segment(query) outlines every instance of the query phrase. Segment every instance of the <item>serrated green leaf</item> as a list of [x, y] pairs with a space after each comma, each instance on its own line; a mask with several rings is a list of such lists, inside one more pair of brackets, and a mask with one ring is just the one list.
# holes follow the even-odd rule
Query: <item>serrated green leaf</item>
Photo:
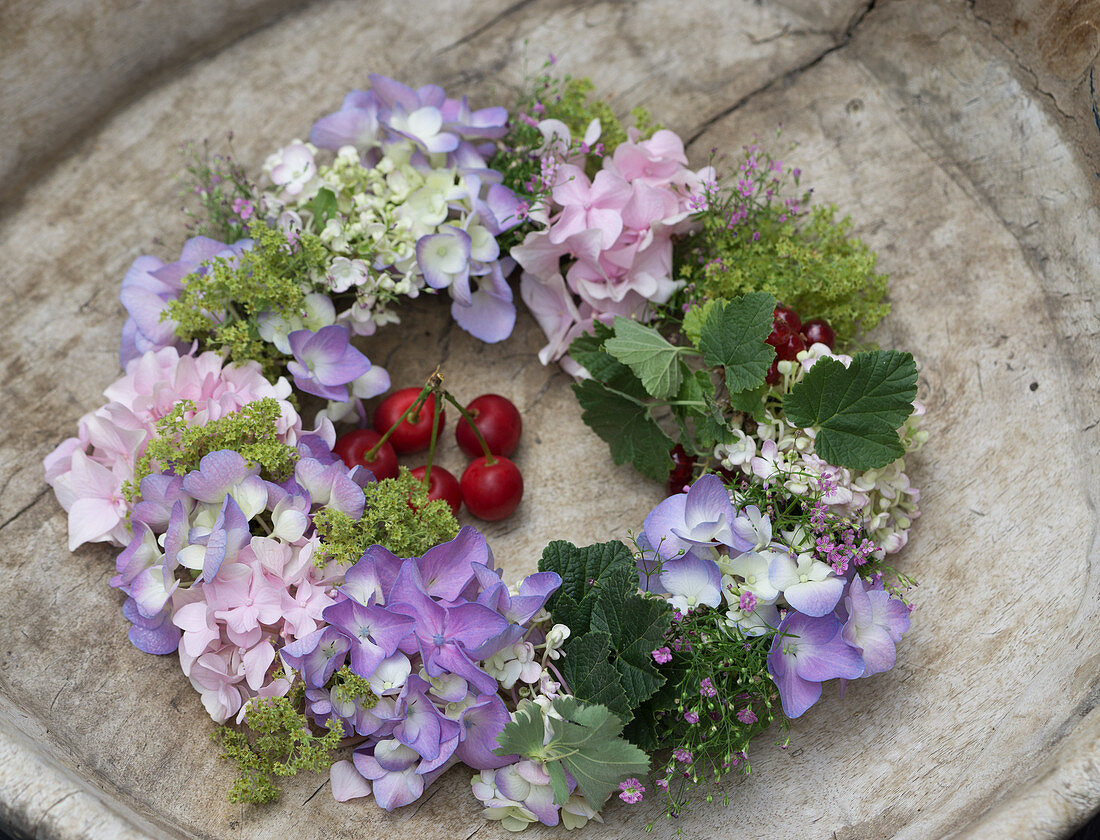
[[545, 731], [542, 711], [537, 705], [528, 701], [521, 704], [509, 722], [504, 727], [497, 737], [498, 747], [493, 750], [495, 755], [504, 756], [515, 754], [533, 759], [542, 754]]
[[772, 330], [775, 298], [765, 292], [753, 292], [735, 300], [722, 303], [717, 302], [711, 307], [701, 328], [699, 346], [708, 365], [724, 368], [727, 390], [732, 394], [755, 388], [764, 383], [766, 372], [775, 355], [775, 350], [764, 342]]
[[583, 411], [582, 418], [609, 446], [615, 464], [631, 462], [639, 472], [657, 481], [666, 480], [673, 464], [669, 454], [674, 444], [672, 439], [650, 418], [647, 407], [612, 392], [595, 380], [586, 380], [572, 386]]
[[685, 335], [697, 348], [698, 346], [703, 325], [710, 311], [714, 306], [726, 302], [720, 298], [714, 298], [706, 301], [702, 304], [691, 307], [685, 315], [682, 322], [682, 330]]
[[567, 596], [578, 602], [587, 596], [596, 597], [601, 591], [628, 594], [634, 589], [634, 564], [633, 556], [627, 547], [619, 541], [609, 541], [580, 548], [568, 541], [558, 540], [550, 542], [543, 551], [538, 566], [540, 572], [549, 571], [557, 573], [562, 579], [562, 584], [551, 600], [561, 596]]
[[604, 343], [605, 350], [631, 369], [641, 382], [648, 394], [658, 399], [667, 399], [679, 389], [683, 373], [679, 357], [682, 351], [667, 341], [657, 330], [621, 316], [614, 318], [614, 336]]
[[576, 362], [586, 369], [593, 379], [604, 384], [610, 389], [621, 392], [640, 400], [647, 398], [648, 394], [641, 382], [628, 367], [620, 362], [603, 349], [604, 341], [611, 335], [610, 330], [599, 322], [595, 322], [598, 326], [596, 335], [582, 334], [571, 343], [569, 354]]
[[671, 610], [665, 602], [645, 598], [635, 594], [628, 598], [613, 600], [601, 596], [592, 614], [591, 625], [594, 632], [609, 634], [615, 654], [614, 664], [631, 709], [636, 709], [664, 684], [664, 678], [655, 666], [651, 653], [661, 645], [671, 621]]
[[559, 698], [553, 701], [553, 708], [564, 720], [550, 719], [554, 734], [550, 746], [560, 758], [561, 762], [574, 778], [582, 795], [597, 808], [612, 794], [621, 780], [631, 776], [642, 776], [648, 771], [649, 761], [645, 753], [619, 736], [624, 723], [607, 708], [599, 705], [585, 705], [572, 698]]
[[917, 367], [911, 354], [895, 351], [876, 351], [857, 354], [847, 368], [838, 360], [821, 358], [783, 400], [783, 407], [787, 420], [802, 428], [816, 427], [815, 448], [817, 454], [831, 464], [859, 470], [882, 468], [905, 453], [897, 431], [912, 411], [912, 402], [916, 394]]
[[560, 805], [565, 803], [568, 799], [570, 795], [568, 784], [563, 765], [558, 760], [547, 764], [546, 769], [549, 776], [555, 803]]
[[586, 702], [603, 704], [626, 720], [632, 717], [632, 707], [620, 681], [618, 671], [607, 661], [612, 654], [610, 635], [605, 632], [590, 632], [577, 638], [570, 638], [563, 647], [564, 656], [561, 660], [561, 671], [567, 685], [574, 696]]

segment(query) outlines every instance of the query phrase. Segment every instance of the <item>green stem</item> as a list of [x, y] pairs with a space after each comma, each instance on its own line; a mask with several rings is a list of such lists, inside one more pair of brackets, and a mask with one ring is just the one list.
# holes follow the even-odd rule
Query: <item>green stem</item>
[[441, 413], [442, 413], [442, 400], [436, 399], [433, 404], [433, 416], [430, 443], [428, 451], [427, 462], [423, 483], [426, 491], [430, 488], [430, 480]]
[[406, 409], [398, 419], [382, 436], [378, 442], [365, 453], [365, 460], [373, 461], [381, 447], [399, 426], [404, 421], [420, 409], [430, 393], [434, 390], [439, 380], [438, 369], [429, 379], [417, 397]]
[[463, 407], [458, 402], [448, 391], [442, 391], [443, 397], [453, 404], [462, 417], [467, 421], [473, 430], [478, 441], [483, 451], [487, 464], [496, 464], [496, 459], [490, 451], [480, 431], [474, 421], [474, 417]]

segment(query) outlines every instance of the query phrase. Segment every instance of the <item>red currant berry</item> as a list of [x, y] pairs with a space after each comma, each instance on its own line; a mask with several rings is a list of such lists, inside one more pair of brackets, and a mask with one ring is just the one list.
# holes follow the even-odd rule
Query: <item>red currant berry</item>
[[396, 478], [398, 474], [398, 466], [396, 453], [388, 441], [381, 445], [372, 460], [367, 460], [367, 452], [375, 446], [382, 436], [371, 429], [358, 429], [344, 435], [337, 439], [333, 451], [350, 468], [362, 466], [370, 470], [378, 481], [387, 478]]
[[691, 482], [696, 459], [688, 454], [681, 445], [677, 444], [670, 453], [674, 465], [669, 475], [666, 489], [669, 496], [683, 492], [683, 487]]
[[[491, 453], [495, 455], [511, 456], [517, 446], [522, 432], [522, 417], [513, 403], [504, 397], [496, 394], [486, 394], [476, 398], [467, 405], [466, 409], [474, 419], [474, 424], [484, 439]], [[455, 437], [460, 448], [473, 459], [484, 454], [473, 428], [465, 418], [460, 417], [456, 423]]]
[[779, 372], [777, 366], [779, 360], [777, 356], [772, 362], [766, 374], [765, 380], [768, 385], [776, 385], [781, 381], [782, 376]]
[[480, 519], [488, 521], [502, 520], [513, 513], [522, 499], [524, 484], [520, 471], [512, 461], [502, 456], [494, 456], [494, 462], [490, 464], [483, 455], [472, 461], [463, 474], [461, 481], [462, 498], [471, 514]]
[[816, 318], [808, 321], [803, 324], [802, 332], [807, 346], [816, 343], [823, 343], [831, 349], [835, 348], [835, 332], [825, 319]]
[[[428, 448], [430, 443], [435, 397], [433, 393], [424, 403], [415, 414], [410, 416], [400, 423], [387, 440], [397, 453], [415, 452]], [[373, 419], [373, 428], [380, 434], [384, 434], [395, 425], [401, 416], [422, 392], [420, 388], [410, 387], [396, 391], [384, 400], [376, 409]], [[445, 412], [440, 413], [439, 431], [444, 427]]]
[[776, 352], [776, 360], [781, 360], [794, 361], [798, 353], [805, 349], [805, 344], [801, 336], [797, 333], [789, 333], [781, 335], [778, 339], [773, 339], [774, 333], [765, 341], [775, 348]]
[[[433, 464], [431, 471], [427, 492], [429, 500], [443, 499], [449, 506], [454, 514], [458, 514], [462, 501], [462, 493], [459, 482], [448, 470]], [[411, 470], [411, 474], [422, 483], [427, 469], [425, 465]]]
[[782, 304], [777, 304], [773, 312], [773, 333], [778, 332], [784, 332], [797, 334], [801, 332], [802, 328], [801, 320], [794, 310]]

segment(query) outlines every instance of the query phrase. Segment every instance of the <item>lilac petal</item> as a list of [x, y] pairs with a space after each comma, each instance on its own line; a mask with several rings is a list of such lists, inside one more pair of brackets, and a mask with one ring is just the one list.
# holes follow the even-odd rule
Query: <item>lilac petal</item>
[[643, 523], [643, 528], [647, 541], [662, 558], [670, 559], [689, 551], [693, 544], [678, 537], [673, 533], [673, 529], [683, 529], [685, 522], [686, 494], [681, 493], [669, 497], [657, 505], [646, 517]]
[[[779, 690], [783, 711], [788, 718], [798, 718], [820, 698], [822, 692], [821, 683], [806, 680], [798, 676], [793, 666], [774, 644], [768, 659], [768, 669]], [[776, 635], [775, 639], [778, 644], [782, 638]]]
[[478, 702], [466, 709], [459, 720], [463, 728], [463, 738], [455, 752], [456, 757], [463, 763], [478, 770], [499, 768], [514, 762], [518, 757], [514, 755], [498, 756], [492, 752], [499, 746], [497, 739], [504, 727], [510, 720], [510, 714], [499, 696], [492, 694], [479, 697]]
[[445, 637], [461, 644], [468, 649], [474, 649], [507, 630], [508, 622], [503, 616], [477, 603], [466, 603], [447, 609]]
[[343, 146], [350, 145], [362, 150], [369, 148], [377, 143], [379, 125], [377, 118], [377, 107], [369, 108], [347, 108], [320, 118], [311, 129], [309, 141], [319, 148], [337, 151]]
[[154, 630], [132, 626], [128, 632], [128, 638], [135, 647], [144, 652], [156, 655], [167, 655], [177, 651], [181, 634], [179, 629], [169, 623], [166, 623]]
[[387, 605], [393, 610], [412, 617], [416, 619], [416, 633], [422, 640], [427, 639], [430, 644], [435, 636], [443, 634], [448, 611], [429, 597], [425, 591], [424, 585], [415, 560], [405, 560], [402, 565], [387, 599]]
[[369, 74], [369, 79], [372, 91], [385, 105], [392, 107], [399, 103], [406, 111], [412, 111], [420, 107], [420, 100], [416, 92], [409, 87], [391, 78], [378, 74]]
[[469, 305], [464, 305], [456, 299], [452, 304], [451, 314], [460, 327], [473, 336], [487, 343], [496, 343], [504, 340], [510, 336], [514, 328], [516, 317], [516, 309], [506, 282], [503, 287], [507, 290], [507, 295], [499, 294], [495, 289], [489, 290], [484, 283], [479, 283], [478, 290], [470, 295]]
[[717, 475], [707, 474], [697, 480], [688, 492], [685, 502], [685, 522], [692, 534], [680, 536], [700, 542], [709, 542], [715, 540], [726, 545], [732, 545], [732, 533], [731, 524], [735, 517], [735, 512], [722, 480]]
[[183, 489], [196, 500], [208, 503], [220, 503], [234, 486], [244, 481], [249, 474], [247, 463], [242, 455], [232, 450], [219, 450], [207, 454], [200, 460], [199, 469], [188, 474], [183, 480]]
[[346, 633], [352, 641], [351, 654], [353, 671], [364, 678], [369, 678], [380, 662], [395, 653], [400, 643], [413, 630], [414, 620], [404, 615], [396, 615], [378, 606], [364, 606], [350, 599], [326, 608], [322, 614], [324, 621]]
[[[199, 264], [213, 259], [226, 251], [229, 246], [217, 240], [204, 236], [197, 236], [189, 239], [184, 245], [181, 252], [180, 262], [193, 263], [196, 269]], [[191, 268], [189, 272], [195, 270]]]
[[129, 314], [137, 329], [147, 340], [161, 347], [173, 344], [176, 340], [175, 329], [177, 325], [175, 321], [167, 318], [162, 320], [161, 316], [167, 306], [167, 299], [150, 290], [135, 286], [121, 289], [120, 301]]
[[405, 716], [394, 730], [394, 737], [417, 752], [423, 758], [431, 760], [439, 756], [441, 733], [440, 716], [432, 703], [421, 692], [410, 694], [405, 703]]
[[343, 760], [334, 763], [330, 768], [330, 778], [333, 795], [336, 801], [343, 802], [353, 799], [371, 795], [371, 784], [359, 772], [351, 760]]
[[[446, 670], [465, 678], [478, 693], [489, 693], [500, 688], [496, 679], [477, 666], [464, 649], [454, 644], [445, 644], [438, 649], [430, 650], [431, 660], [425, 655], [425, 668], [431, 676], [438, 676]], [[423, 654], [424, 648], [422, 644], [421, 649]]]
[[788, 616], [779, 629], [788, 635], [786, 641], [795, 648], [796, 670], [800, 677], [818, 682], [838, 677], [854, 679], [862, 675], [864, 668], [862, 659], [857, 651], [845, 642], [841, 634], [841, 624], [832, 614], [814, 619], [795, 613]]
[[540, 572], [525, 577], [520, 583], [518, 595], [512, 596], [506, 609], [501, 612], [507, 620], [520, 625], [526, 624], [544, 605], [550, 596], [560, 588], [562, 581], [561, 576], [554, 572]]
[[483, 536], [472, 526], [464, 526], [453, 540], [430, 548], [416, 563], [424, 584], [424, 590], [430, 596], [449, 601], [456, 600], [474, 576], [475, 572], [472, 563], [487, 564], [490, 560], [489, 548]]
[[362, 558], [349, 568], [345, 574], [344, 582], [337, 590], [360, 604], [367, 605], [380, 602], [382, 598], [382, 587], [374, 560], [366, 553]]
[[689, 610], [702, 605], [717, 607], [721, 602], [721, 575], [716, 563], [708, 559], [690, 553], [681, 558], [668, 561], [664, 564], [660, 577], [660, 581], [665, 590], [675, 598], [684, 600]]
[[802, 582], [789, 586], [783, 590], [783, 596], [791, 607], [808, 616], [820, 617], [832, 612], [842, 596], [845, 588], [844, 580], [837, 577], [829, 577], [824, 580]]

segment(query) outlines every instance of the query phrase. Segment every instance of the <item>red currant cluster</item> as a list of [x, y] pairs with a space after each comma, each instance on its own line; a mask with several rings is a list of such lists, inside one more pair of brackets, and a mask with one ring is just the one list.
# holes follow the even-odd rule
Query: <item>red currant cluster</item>
[[[380, 480], [398, 476], [397, 455], [429, 450], [428, 465], [414, 468], [412, 474], [427, 485], [428, 499], [444, 499], [456, 515], [464, 501], [471, 515], [487, 521], [501, 520], [512, 514], [520, 503], [523, 492], [523, 478], [517, 466], [507, 457], [516, 450], [522, 430], [522, 418], [514, 403], [499, 395], [488, 394], [477, 397], [463, 408], [434, 376], [424, 388], [409, 387], [394, 392], [379, 405], [373, 416], [373, 429], [360, 429], [344, 435], [337, 440], [334, 451], [348, 466], [365, 466]], [[445, 468], [432, 464], [436, 440], [446, 424], [442, 401], [451, 402], [461, 416], [455, 428], [457, 445], [473, 459], [464, 472], [460, 481]]]
[[[835, 346], [835, 333], [826, 320], [817, 318], [802, 322], [794, 310], [779, 303], [773, 311], [773, 329], [765, 341], [775, 349], [776, 355], [766, 375], [767, 384], [776, 384], [782, 379], [777, 367], [780, 361], [794, 361], [798, 353], [815, 343], [823, 343], [831, 349]], [[673, 463], [666, 486], [668, 496], [680, 493], [692, 482], [697, 462], [696, 456], [688, 452], [678, 443], [669, 453]], [[728, 480], [735, 480], [737, 476], [729, 471], [721, 468], [717, 471]]]
[[767, 384], [777, 384], [781, 378], [777, 366], [780, 361], [794, 361], [799, 353], [814, 343], [822, 343], [833, 349], [835, 341], [835, 334], [831, 326], [823, 319], [817, 318], [802, 322], [794, 310], [779, 303], [773, 311], [773, 330], [765, 341], [775, 349], [776, 355], [766, 375]]

